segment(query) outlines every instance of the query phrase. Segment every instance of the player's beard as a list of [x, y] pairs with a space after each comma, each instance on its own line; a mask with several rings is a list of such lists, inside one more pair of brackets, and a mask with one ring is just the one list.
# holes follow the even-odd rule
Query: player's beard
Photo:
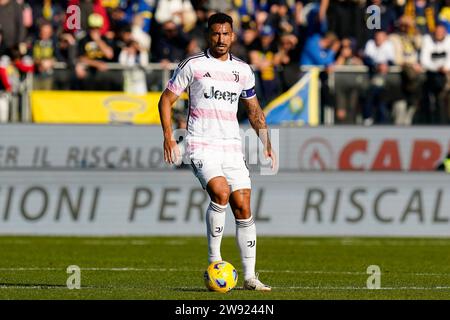
[[223, 56], [228, 54], [230, 47], [226, 45], [222, 46], [217, 45], [212, 48], [211, 47], [213, 54], [217, 57], [215, 58], [219, 58]]

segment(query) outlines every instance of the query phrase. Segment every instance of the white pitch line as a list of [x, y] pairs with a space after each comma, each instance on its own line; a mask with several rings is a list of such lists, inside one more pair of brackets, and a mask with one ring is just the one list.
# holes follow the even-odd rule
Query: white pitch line
[[[2, 284], [4, 285], [0, 285], [0, 289], [43, 289], [47, 290], [52, 289], [63, 289], [68, 290], [68, 288], [64, 286], [41, 285], [6, 285]], [[98, 288], [90, 286], [85, 287], [81, 286], [81, 289], [98, 289]]]
[[[389, 246], [395, 247], [412, 246], [422, 247], [425, 246], [450, 246], [450, 240], [445, 239], [413, 240], [384, 240], [362, 239], [340, 239], [332, 240], [325, 238], [322, 240], [293, 240], [287, 239], [283, 240], [283, 244], [294, 244], [300, 246], [323, 246], [327, 247], [332, 246], [368, 246], [366, 247]], [[109, 240], [105, 239], [91, 239], [87, 240], [81, 240], [80, 245], [94, 245], [117, 246], [129, 245], [134, 246], [141, 246], [159, 244], [173, 246], [180, 246], [185, 245], [189, 242], [183, 239], [175, 240], [165, 240], [156, 242], [150, 239], [148, 240], [139, 240], [135, 239], [131, 240], [113, 239]], [[0, 244], [8, 244], [27, 245], [32, 243], [32, 240], [26, 239], [0, 239]], [[51, 243], [54, 245], [65, 245], [66, 241], [56, 240]]]
[[30, 286], [22, 285], [24, 286], [16, 285], [10, 285], [12, 286], [6, 285], [0, 285], [0, 289], [67, 289], [67, 287], [63, 288], [64, 287], [60, 287], [42, 286]]
[[[369, 291], [373, 292], [386, 290], [393, 291], [397, 290], [402, 291], [406, 290], [427, 291], [431, 291], [450, 290], [450, 286], [424, 287], [382, 287], [378, 289], [369, 289], [365, 287], [344, 286], [340, 287], [322, 286], [294, 286], [284, 287], [275, 286], [271, 287], [276, 291], [297, 290], [318, 290], [322, 291], [326, 290], [337, 291], [335, 290], [348, 291], [358, 290], [363, 291]], [[63, 286], [41, 285], [22, 285], [0, 285], [0, 289], [38, 289], [42, 290], [59, 289], [68, 290], [68, 288]], [[111, 287], [101, 287], [85, 286], [81, 286], [81, 290], [84, 289], [114, 289], [119, 290], [140, 289], [144, 289], [139, 287], [124, 287], [120, 286], [115, 288]], [[195, 290], [207, 290], [203, 287], [175, 287], [164, 287], [170, 289]], [[241, 288], [237, 288], [235, 289], [242, 290]]]
[[[272, 273], [282, 273], [315, 274], [332, 274], [353, 275], [365, 275], [368, 273], [364, 272], [339, 271], [331, 271], [311, 270], [258, 270], [259, 272]], [[382, 275], [386, 276], [387, 275], [397, 275], [399, 274], [404, 275], [427, 276], [450, 276], [450, 273], [434, 273], [418, 272], [420, 273], [412, 272], [395, 272], [383, 273], [382, 271]]]
[[23, 268], [20, 267], [16, 268], [0, 268], [0, 271], [52, 271], [65, 270], [62, 268], [47, 268], [35, 267], [31, 267]]
[[[169, 268], [148, 267], [150, 268], [119, 267], [111, 267], [107, 268], [95, 267], [79, 268], [83, 271], [102, 271], [125, 272], [202, 272], [205, 270], [195, 269]], [[338, 271], [314, 270], [284, 270], [262, 269], [258, 272], [267, 273], [281, 273], [304, 274], [315, 274], [346, 275], [365, 275], [368, 273], [364, 272]], [[9, 268], [0, 268], [0, 271], [66, 271], [65, 267], [61, 268], [51, 267], [11, 267]], [[383, 275], [403, 275], [426, 276], [443, 276], [445, 277], [450, 276], [450, 273], [437, 273], [415, 272], [390, 272]]]
[[[80, 268], [80, 270], [89, 271], [125, 271], [123, 272], [132, 271], [138, 271], [161, 272], [167, 272], [171, 271], [184, 272], [188, 272], [201, 271], [199, 270], [194, 270], [171, 268], [131, 268], [127, 267], [119, 268], [105, 268], [87, 267], [85, 268]], [[65, 271], [67, 268], [59, 268], [49, 267], [47, 268], [32, 267], [28, 268], [0, 268], [0, 271]]]
[[354, 275], [367, 274], [364, 272], [360, 272], [340, 271], [334, 271], [306, 270], [258, 270], [259, 272], [272, 273], [290, 273], [309, 274], [343, 274]]
[[[408, 247], [413, 246], [417, 247], [430, 246], [450, 246], [450, 242], [446, 241], [415, 241], [387, 240], [383, 241], [371, 240], [366, 241], [362, 240], [340, 240], [338, 244], [345, 246], [366, 246], [368, 247], [375, 246], [373, 247], [380, 246], [403, 247], [408, 246]], [[319, 245], [327, 246], [326, 242], [318, 244]], [[330, 243], [329, 245], [334, 245], [336, 244]]]
[[318, 287], [300, 286], [291, 286], [289, 287], [272, 287], [273, 289], [284, 290], [282, 289], [297, 290], [365, 290], [369, 291], [390, 290], [450, 290], [450, 286], [427, 287], [382, 287], [378, 289], [369, 289], [365, 287], [354, 287], [350, 286], [344, 287], [324, 287], [316, 286]]

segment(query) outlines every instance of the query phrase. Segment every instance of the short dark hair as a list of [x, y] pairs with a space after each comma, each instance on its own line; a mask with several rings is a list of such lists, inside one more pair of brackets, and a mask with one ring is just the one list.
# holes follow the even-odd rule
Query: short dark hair
[[221, 24], [228, 23], [232, 26], [230, 27], [233, 28], [233, 21], [232, 17], [224, 13], [219, 12], [212, 15], [208, 18], [208, 26], [207, 28], [208, 32], [212, 30], [211, 29], [212, 25], [217, 24]]

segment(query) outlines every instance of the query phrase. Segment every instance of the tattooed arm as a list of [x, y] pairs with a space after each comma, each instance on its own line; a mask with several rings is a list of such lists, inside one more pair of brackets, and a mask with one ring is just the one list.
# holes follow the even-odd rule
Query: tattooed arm
[[250, 124], [257, 134], [263, 144], [264, 148], [264, 154], [267, 158], [271, 158], [272, 162], [272, 169], [276, 168], [276, 155], [272, 149], [271, 142], [269, 137], [268, 130], [264, 113], [261, 108], [259, 104], [258, 100], [256, 96], [249, 99], [243, 99], [241, 100], [246, 108]]

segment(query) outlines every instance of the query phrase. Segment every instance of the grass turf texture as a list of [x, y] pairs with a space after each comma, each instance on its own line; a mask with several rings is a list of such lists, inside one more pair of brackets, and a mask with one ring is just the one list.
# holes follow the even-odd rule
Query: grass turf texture
[[[240, 290], [244, 279], [239, 278], [238, 286], [227, 294], [208, 292], [203, 284], [203, 273], [206, 268], [206, 238], [200, 237], [9, 237], [0, 237], [0, 299], [211, 299], [405, 299], [450, 299], [450, 239], [360, 238], [298, 238], [258, 237], [257, 269], [260, 273], [260, 279], [273, 287], [273, 291], [264, 293]], [[242, 272], [239, 256], [234, 237], [223, 237], [222, 256], [236, 267], [240, 277]], [[78, 265], [81, 269], [81, 290], [69, 290], [66, 286], [67, 275], [66, 268], [70, 265]], [[366, 272], [368, 265], [378, 265], [381, 270], [381, 290], [367, 290], [366, 281], [369, 276]]]

